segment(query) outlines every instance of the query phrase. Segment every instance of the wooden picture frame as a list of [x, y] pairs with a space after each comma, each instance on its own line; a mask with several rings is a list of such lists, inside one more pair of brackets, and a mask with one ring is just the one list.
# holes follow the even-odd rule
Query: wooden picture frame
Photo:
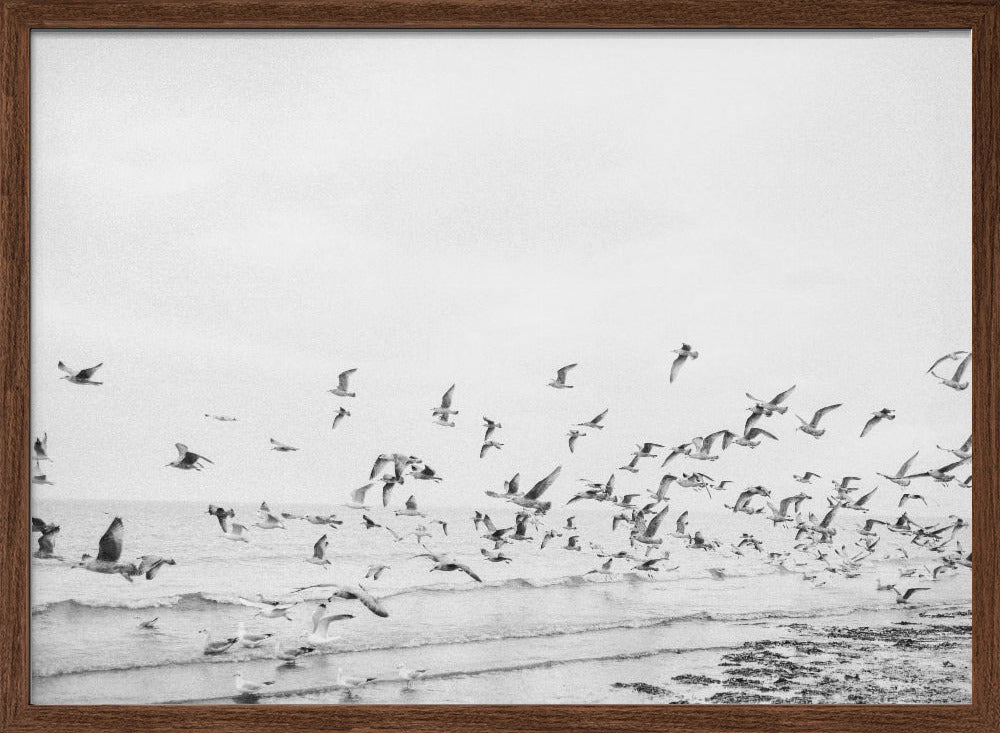
[[[998, 142], [1000, 131], [1000, 0], [830, 0], [821, 3], [808, 0], [423, 0], [214, 1], [174, 0], [0, 0], [2, 11], [2, 98], [0, 102], [2, 208], [0, 212], [0, 429], [2, 493], [0, 571], [0, 731], [145, 731], [191, 730], [610, 731], [886, 731], [890, 730], [971, 732], [1000, 731], [1000, 480], [993, 468], [1000, 446], [997, 426], [1000, 404], [995, 330], [1000, 319], [1000, 266]], [[978, 453], [974, 486], [973, 701], [971, 705], [911, 706], [257, 706], [212, 707], [148, 706], [33, 706], [29, 704], [29, 547], [24, 530], [29, 518], [29, 399], [30, 291], [29, 172], [30, 34], [33, 29], [465, 28], [888, 29], [971, 29], [972, 35], [973, 141], [973, 349], [978, 378], [973, 397], [974, 450]]]

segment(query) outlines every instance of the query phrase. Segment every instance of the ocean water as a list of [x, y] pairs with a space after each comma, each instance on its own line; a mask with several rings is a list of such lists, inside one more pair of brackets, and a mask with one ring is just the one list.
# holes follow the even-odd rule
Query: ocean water
[[[612, 575], [587, 574], [605, 561], [586, 542], [592, 540], [611, 552], [628, 548], [628, 529], [610, 529], [616, 506], [586, 502], [554, 508], [542, 522], [564, 533], [540, 550], [544, 525], [530, 531], [534, 539], [504, 546], [511, 563], [489, 563], [478, 552], [485, 542], [471, 520], [475, 508], [488, 511], [498, 527], [511, 526], [516, 507], [488, 497], [465, 506], [428, 507], [428, 518], [397, 517], [390, 508], [363, 512], [403, 534], [423, 523], [434, 535], [424, 545], [467, 563], [484, 581], [479, 583], [462, 573], [430, 572], [431, 561], [413, 556], [425, 550], [410, 536], [399, 542], [382, 529], [365, 530], [360, 511], [332, 504], [272, 505], [272, 511], [295, 513], [336, 513], [345, 523], [333, 530], [290, 519], [284, 531], [252, 528], [256, 506], [234, 506], [239, 521], [250, 526], [250, 543], [226, 541], [204, 502], [89, 502], [35, 497], [32, 515], [62, 525], [55, 550], [69, 561], [96, 551], [97, 541], [115, 515], [125, 521], [124, 560], [151, 553], [176, 559], [151, 581], [91, 573], [54, 560], [32, 560], [32, 702], [36, 704], [219, 702], [233, 698], [233, 673], [239, 669], [250, 679], [275, 680], [263, 701], [330, 702], [339, 699], [333, 690], [336, 671], [380, 679], [381, 693], [361, 691], [362, 702], [628, 702], [599, 677], [608, 664], [631, 660], [666, 660], [680, 673], [693, 667], [698, 654], [780, 635], [782, 620], [846, 623], [927, 609], [962, 609], [971, 607], [971, 576], [965, 568], [930, 577], [898, 578], [904, 569], [926, 576], [938, 556], [888, 531], [856, 579], [828, 572], [816, 553], [795, 552], [782, 569], [751, 549], [732, 550], [741, 533], [749, 530], [773, 552], [792, 548], [795, 530], [723, 509], [724, 496], [700, 504], [696, 523], [688, 527], [724, 543], [717, 552], [698, 551], [669, 535], [682, 508], [668, 516], [660, 532], [670, 557], [655, 574], [636, 572], [629, 560], [615, 559]], [[275, 661], [272, 647], [234, 649], [220, 656], [204, 656], [201, 628], [217, 639], [235, 635], [241, 621], [253, 631], [273, 633], [283, 646], [305, 643], [315, 605], [329, 594], [322, 587], [295, 593], [297, 588], [323, 582], [355, 584], [359, 581], [384, 603], [390, 617], [378, 618], [356, 602], [333, 600], [331, 611], [355, 614], [353, 619], [331, 625], [331, 641], [292, 668]], [[302, 599], [287, 619], [264, 619], [237, 598]], [[852, 555], [865, 514], [841, 509], [833, 549], [845, 544]], [[876, 592], [876, 580], [930, 588], [914, 597], [912, 607], [897, 606], [894, 593]], [[396, 663], [429, 670], [428, 678], [409, 691], [392, 681]], [[328, 531], [331, 567], [308, 564], [314, 541]], [[562, 550], [569, 532], [560, 528], [574, 514], [585, 551]], [[945, 512], [907, 507], [910, 517], [924, 525], [946, 520]], [[378, 581], [362, 580], [369, 564], [390, 565]], [[586, 689], [572, 684], [582, 667], [598, 681]], [[971, 551], [971, 532], [964, 527], [956, 538]], [[137, 628], [141, 620], [158, 617], [156, 631]], [[969, 499], [954, 493], [948, 513]], [[434, 518], [448, 521], [448, 535], [429, 521]], [[708, 568], [722, 568], [726, 578], [714, 579]]]

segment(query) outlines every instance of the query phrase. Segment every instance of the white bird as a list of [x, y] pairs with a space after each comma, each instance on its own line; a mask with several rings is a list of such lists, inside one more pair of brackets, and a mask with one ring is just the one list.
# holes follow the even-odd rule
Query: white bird
[[949, 483], [956, 477], [949, 472], [964, 464], [966, 460], [960, 460], [937, 469], [930, 469], [927, 471], [916, 474], [907, 475], [905, 478], [909, 479], [925, 477], [929, 477], [940, 483]]
[[571, 453], [575, 451], [575, 445], [577, 440], [581, 437], [586, 437], [586, 433], [583, 433], [572, 428], [568, 433], [568, 445]]
[[36, 462], [52, 460], [47, 456], [47, 432], [43, 434], [43, 438], [36, 438], [34, 442], [34, 457]]
[[955, 449], [951, 449], [938, 445], [939, 449], [952, 454], [960, 459], [967, 460], [972, 457], [972, 435], [970, 435], [960, 448]]
[[223, 532], [222, 536], [228, 540], [235, 541], [249, 542], [249, 538], [246, 527], [239, 523], [234, 522], [227, 529], [226, 524], [224, 519], [219, 521], [223, 523]]
[[357, 509], [366, 509], [370, 508], [364, 503], [367, 491], [375, 484], [373, 483], [368, 483], [352, 491], [350, 500], [346, 505], [347, 507]]
[[307, 561], [324, 567], [331, 564], [330, 560], [326, 558], [326, 551], [329, 544], [327, 533], [318, 539], [313, 548], [313, 555]]
[[296, 589], [294, 593], [313, 588], [333, 588], [330, 598], [331, 602], [335, 597], [342, 600], [357, 600], [375, 615], [382, 617], [389, 617], [388, 613], [378, 600], [362, 587], [326, 583], [322, 584], [316, 584]]
[[237, 418], [223, 415], [205, 413], [204, 416], [210, 419], [221, 422], [234, 422], [238, 421]]
[[710, 461], [717, 460], [720, 456], [710, 454], [715, 441], [718, 437], [723, 435], [726, 431], [718, 431], [703, 437], [697, 437], [692, 439], [691, 444], [694, 450], [687, 454], [691, 458], [699, 460], [708, 460]]
[[800, 416], [796, 415], [802, 424], [797, 428], [805, 433], [817, 439], [823, 435], [826, 431], [818, 427], [820, 420], [828, 413], [840, 407], [842, 403], [838, 403], [820, 408], [814, 414], [811, 420], [807, 422]]
[[762, 400], [753, 396], [750, 392], [745, 393], [748, 398], [754, 401], [764, 415], [770, 417], [773, 413], [786, 414], [788, 407], [782, 403], [790, 396], [797, 386], [793, 385], [784, 391], [777, 394], [770, 400]]
[[566, 382], [568, 372], [578, 365], [574, 363], [564, 366], [557, 370], [557, 374], [556, 378], [548, 383], [548, 386], [559, 389], [573, 388], [573, 385], [568, 385]]
[[432, 414], [438, 417], [440, 422], [447, 425], [447, 418], [453, 415], [459, 414], [457, 410], [452, 410], [451, 408], [455, 387], [454, 383], [442, 396], [440, 406], [432, 409]]
[[398, 663], [397, 666], [397, 675], [400, 679], [405, 681], [407, 688], [411, 687], [413, 681], [420, 679], [426, 675], [427, 671], [426, 669], [411, 669], [407, 667], [402, 663]]
[[274, 653], [276, 658], [284, 661], [288, 666], [295, 665], [300, 657], [315, 651], [315, 648], [310, 646], [301, 646], [291, 649], [283, 649], [280, 640], [276, 638], [274, 640]]
[[870, 432], [873, 427], [883, 420], [895, 420], [895, 411], [887, 408], [883, 408], [878, 411], [873, 413], [871, 418], [866, 423], [861, 433], [860, 437], [864, 437]]
[[951, 388], [957, 391], [965, 390], [969, 386], [969, 382], [963, 382], [961, 381], [967, 368], [971, 361], [972, 354], [970, 351], [961, 362], [951, 378], [943, 378], [933, 372], [931, 372], [942, 384]]
[[502, 426], [499, 422], [484, 416], [483, 418], [484, 422], [484, 426], [486, 429], [483, 441], [488, 442], [496, 430], [502, 428]]
[[58, 361], [58, 368], [68, 374], [63, 378], [75, 384], [98, 386], [104, 383], [91, 380], [91, 378], [94, 374], [104, 363], [100, 363], [95, 366], [78, 371], [76, 371], [66, 366], [62, 361]]
[[340, 373], [338, 377], [338, 386], [327, 391], [341, 397], [356, 397], [356, 393], [349, 391], [349, 379], [357, 370], [357, 368], [352, 368]]
[[911, 479], [906, 477], [911, 465], [919, 453], [919, 451], [917, 451], [901, 465], [895, 475], [891, 476], [878, 472], [879, 475], [900, 486], [905, 487], [909, 486]]
[[33, 474], [31, 478], [31, 483], [37, 485], [55, 485], [53, 481], [48, 480], [46, 474]]
[[365, 576], [366, 579], [372, 579], [377, 581], [386, 570], [390, 569], [390, 566], [382, 564], [376, 564], [368, 567]]
[[274, 680], [259, 682], [244, 678], [240, 672], [234, 673], [235, 683], [235, 688], [241, 693], [245, 695], [253, 695], [257, 693], [265, 687], [274, 684]]
[[814, 473], [810, 471], [808, 471], [801, 475], [793, 475], [793, 479], [800, 483], [806, 484], [810, 484], [812, 478], [823, 478], [818, 474]]
[[926, 373], [932, 373], [935, 368], [945, 361], [950, 360], [954, 361], [969, 353], [968, 351], [960, 350], [946, 354], [935, 361], [927, 371]]
[[336, 640], [338, 637], [331, 637], [329, 633], [329, 627], [331, 623], [354, 618], [353, 614], [325, 614], [326, 604], [320, 604], [324, 612], [315, 614], [313, 619], [314, 623], [313, 630], [307, 637], [307, 642], [316, 645], [322, 645]]
[[336, 413], [333, 418], [331, 429], [336, 429], [339, 423], [346, 417], [351, 416], [351, 413], [343, 407], [341, 405]]
[[262, 529], [278, 529], [276, 528], [286, 529], [283, 521], [273, 514], [262, 509], [258, 511], [258, 521], [253, 525]]
[[290, 445], [285, 444], [278, 441], [273, 438], [270, 438], [270, 443], [272, 446], [272, 450], [280, 452], [287, 452], [298, 451], [299, 449]]
[[219, 641], [213, 641], [210, 634], [207, 629], [202, 629], [197, 633], [205, 635], [205, 642], [203, 650], [203, 654], [208, 655], [216, 655], [224, 653], [229, 650], [232, 646], [238, 642], [238, 637], [232, 637]]
[[237, 638], [242, 646], [250, 648], [256, 648], [262, 645], [265, 641], [273, 636], [273, 633], [256, 634], [248, 632], [244, 623], [241, 621], [238, 625], [238, 631]]
[[248, 599], [239, 595], [238, 602], [243, 605], [258, 609], [257, 615], [267, 618], [283, 618], [291, 620], [288, 614], [295, 607], [296, 603], [282, 603], [278, 601], [273, 601], [265, 600], [260, 597], [256, 600]]
[[398, 516], [413, 516], [426, 517], [425, 513], [419, 511], [415, 498], [412, 494], [405, 502], [405, 508], [402, 510], [396, 510], [395, 514]]
[[688, 359], [697, 359], [699, 355], [698, 351], [694, 351], [688, 344], [683, 343], [681, 347], [673, 351], [677, 356], [674, 360], [671, 366], [669, 380], [670, 384], [674, 382], [681, 368]]
[[608, 412], [608, 409], [605, 410], [587, 422], [579, 423], [578, 426], [594, 429], [604, 429], [604, 426], [600, 424], [606, 416]]
[[150, 630], [156, 630], [156, 623], [158, 620], [158, 616], [153, 618], [142, 621], [138, 624], [138, 628]]
[[493, 440], [488, 440], [481, 445], [480, 452], [480, 458], [484, 458], [491, 447], [497, 450], [501, 450], [504, 444]]
[[910, 588], [902, 593], [893, 585], [893, 589], [897, 597], [895, 602], [899, 604], [908, 603], [911, 596], [916, 592], [929, 590], [929, 588], [919, 587]]
[[354, 689], [355, 689], [375, 681], [375, 677], [363, 678], [359, 677], [345, 676], [342, 668], [338, 668], [335, 685], [338, 688], [346, 690], [350, 696]]
[[204, 461], [208, 463], [214, 463], [210, 459], [190, 451], [186, 445], [176, 442], [175, 447], [178, 452], [178, 458], [174, 461], [166, 465], [184, 470], [201, 470], [200, 462]]

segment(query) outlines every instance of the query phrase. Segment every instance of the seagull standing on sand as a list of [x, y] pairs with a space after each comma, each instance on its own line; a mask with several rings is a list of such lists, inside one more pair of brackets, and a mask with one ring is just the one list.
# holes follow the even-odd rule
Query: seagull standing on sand
[[240, 672], [234, 673], [235, 683], [235, 687], [241, 694], [248, 695], [254, 695], [260, 691], [266, 686], [274, 684], [274, 680], [258, 682], [244, 678]]
[[350, 696], [354, 689], [369, 684], [377, 679], [373, 677], [366, 678], [345, 676], [342, 668], [338, 668], [335, 685], [338, 688], [346, 690]]
[[273, 636], [273, 633], [257, 634], [248, 632], [244, 623], [240, 622], [238, 626], [238, 631], [237, 638], [242, 646], [250, 648], [256, 648], [262, 645], [265, 641]]
[[406, 687], [411, 688], [413, 681], [420, 679], [426, 675], [427, 671], [426, 669], [411, 669], [407, 667], [402, 663], [398, 663], [397, 666], [397, 674], [400, 679], [406, 682]]
[[238, 642], [238, 637], [231, 637], [221, 641], [213, 641], [210, 634], [207, 629], [202, 629], [197, 633], [205, 635], [205, 642], [203, 650], [203, 655], [217, 655], [227, 652], [232, 646]]
[[67, 366], [60, 360], [57, 367], [68, 375], [61, 379], [65, 379], [75, 384], [96, 386], [103, 384], [103, 382], [93, 381], [91, 378], [94, 374], [104, 363], [100, 363], [95, 366], [85, 369], [79, 371], [75, 371]]
[[338, 377], [338, 386], [327, 391], [340, 397], [356, 397], [356, 393], [349, 391], [349, 379], [357, 370], [357, 368], [353, 368], [341, 372]]
[[557, 370], [557, 374], [556, 378], [548, 383], [548, 386], [559, 389], [573, 388], [573, 385], [568, 385], [566, 382], [568, 372], [578, 365], [574, 363], [564, 366]]

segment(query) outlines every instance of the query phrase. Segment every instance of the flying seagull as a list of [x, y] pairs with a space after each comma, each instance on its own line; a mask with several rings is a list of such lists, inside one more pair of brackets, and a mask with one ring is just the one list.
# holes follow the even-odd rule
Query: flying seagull
[[961, 381], [968, 366], [971, 361], [972, 354], [970, 351], [960, 363], [953, 375], [950, 379], [943, 378], [933, 372], [931, 372], [942, 384], [951, 388], [957, 391], [965, 390], [969, 386], [969, 382], [963, 382]]
[[455, 387], [455, 383], [442, 395], [440, 406], [432, 409], [432, 414], [436, 416], [444, 423], [449, 416], [459, 414], [457, 410], [452, 410], [451, 408]]
[[870, 432], [873, 427], [883, 420], [895, 420], [895, 411], [887, 408], [883, 408], [880, 410], [873, 413], [871, 418], [866, 423], [859, 437], [864, 437]]
[[330, 602], [335, 598], [343, 600], [357, 600], [375, 615], [381, 617], [388, 617], [389, 614], [377, 599], [360, 586], [356, 586], [332, 584], [317, 584], [295, 589], [294, 593], [313, 588], [333, 588], [330, 598]]
[[273, 438], [270, 438], [270, 443], [272, 446], [272, 450], [280, 452], [288, 452], [297, 451], [300, 450], [296, 447], [282, 443], [278, 441]]
[[204, 461], [208, 463], [214, 463], [210, 459], [190, 451], [186, 445], [177, 442], [175, 446], [178, 452], [178, 458], [174, 461], [166, 465], [184, 470], [201, 470], [200, 462]]
[[890, 476], [880, 472], [877, 474], [900, 486], [905, 487], [909, 486], [911, 480], [907, 475], [911, 465], [919, 453], [918, 451], [905, 461], [894, 475]]
[[786, 414], [788, 407], [782, 403], [792, 394], [797, 385], [793, 385], [784, 391], [777, 394], [770, 400], [765, 401], [755, 397], [748, 392], [744, 394], [756, 403], [756, 407], [760, 408], [762, 414], [768, 417], [772, 416], [775, 412], [779, 414]]
[[681, 347], [672, 352], [678, 355], [674, 360], [671, 366], [669, 380], [670, 384], [674, 382], [681, 368], [688, 359], [697, 359], [699, 355], [698, 351], [694, 351], [690, 345], [683, 343]]
[[347, 410], [344, 407], [340, 406], [336, 414], [334, 415], [331, 427], [331, 429], [336, 429], [338, 425], [342, 422], [345, 417], [351, 416], [351, 413]]
[[580, 427], [585, 427], [593, 429], [604, 429], [605, 426], [600, 424], [606, 416], [608, 412], [608, 409], [605, 410], [587, 422], [577, 424]]
[[935, 361], [927, 371], [926, 373], [932, 373], [934, 369], [945, 361], [950, 360], [954, 361], [969, 353], [968, 351], [962, 350], [947, 353]]
[[557, 370], [557, 377], [548, 383], [548, 386], [559, 389], [573, 388], [573, 385], [566, 384], [567, 373], [578, 365], [574, 363], [564, 366]]
[[797, 416], [801, 423], [798, 429], [811, 436], [817, 439], [823, 435], [826, 431], [818, 427], [820, 420], [828, 413], [840, 407], [842, 403], [838, 403], [820, 408], [814, 414], [810, 422], [805, 421], [801, 416]]
[[75, 384], [88, 385], [93, 385], [95, 386], [103, 384], [103, 382], [93, 381], [91, 378], [94, 374], [104, 363], [100, 363], [95, 366], [85, 369], [79, 371], [75, 371], [67, 366], [60, 360], [57, 367], [68, 375], [61, 379], [65, 379]]
[[357, 368], [353, 368], [341, 372], [338, 377], [338, 387], [328, 390], [328, 392], [341, 397], [356, 397], [356, 393], [349, 391], [349, 379], [357, 370]]

